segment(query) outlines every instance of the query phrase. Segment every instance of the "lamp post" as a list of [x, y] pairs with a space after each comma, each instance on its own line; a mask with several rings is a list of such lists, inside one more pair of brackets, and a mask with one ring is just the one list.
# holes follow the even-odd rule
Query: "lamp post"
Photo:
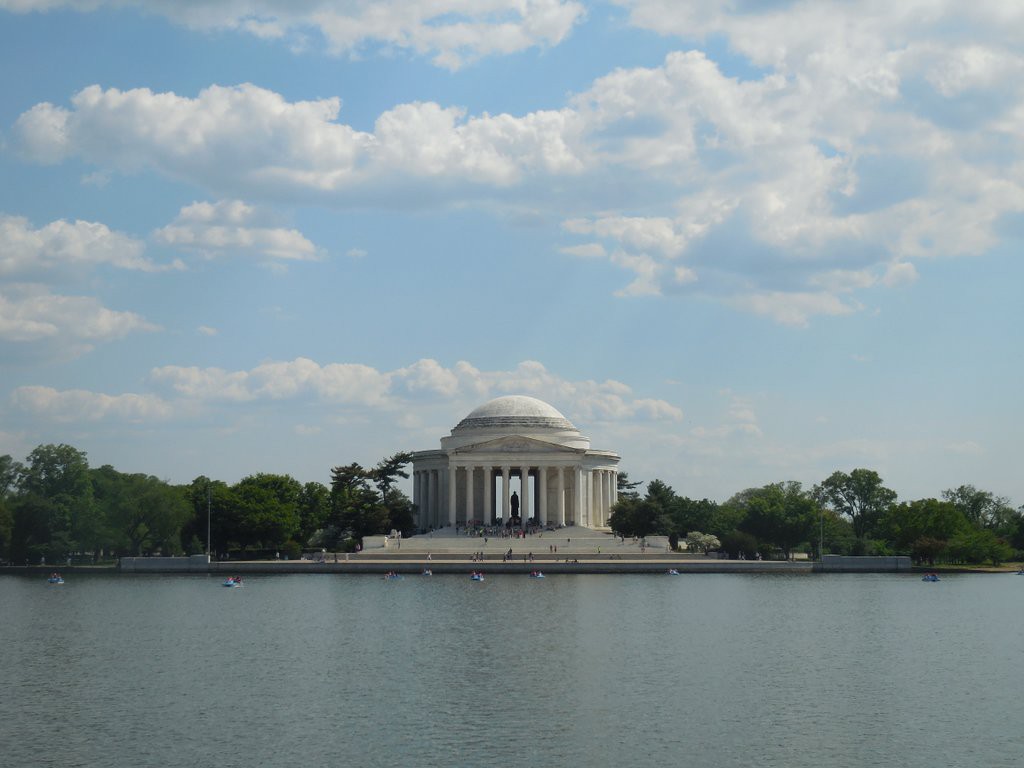
[[211, 537], [211, 487], [210, 482], [208, 479], [207, 496], [207, 513], [208, 511], [207, 520], [207, 552], [208, 558], [212, 554]]

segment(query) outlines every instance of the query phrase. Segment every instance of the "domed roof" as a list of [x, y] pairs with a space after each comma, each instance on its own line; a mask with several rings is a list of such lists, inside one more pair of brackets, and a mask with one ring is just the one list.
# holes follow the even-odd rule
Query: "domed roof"
[[544, 401], [529, 396], [516, 395], [496, 398], [476, 408], [452, 430], [453, 434], [469, 430], [486, 429], [545, 429], [577, 431], [575, 426], [556, 409]]

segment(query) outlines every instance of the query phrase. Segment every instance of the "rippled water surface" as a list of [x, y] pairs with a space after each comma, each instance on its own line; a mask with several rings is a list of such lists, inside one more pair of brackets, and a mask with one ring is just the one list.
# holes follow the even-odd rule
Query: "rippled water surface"
[[1024, 575], [948, 576], [934, 585], [913, 576], [743, 576], [739, 575], [491, 577], [481, 584], [456, 576], [410, 577], [390, 583], [376, 577], [326, 575], [250, 577], [243, 589], [224, 589], [214, 576], [72, 576], [58, 588], [38, 578], [0, 576], [0, 766], [259, 766], [282, 762], [310, 765], [396, 766], [856, 766], [1019, 766], [1024, 750]]

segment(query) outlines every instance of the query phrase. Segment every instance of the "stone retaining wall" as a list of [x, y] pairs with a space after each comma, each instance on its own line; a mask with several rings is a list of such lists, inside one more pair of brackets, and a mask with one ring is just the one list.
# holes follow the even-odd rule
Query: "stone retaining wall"
[[815, 564], [815, 570], [827, 573], [846, 573], [869, 572], [878, 573], [911, 572], [911, 559], [906, 556], [853, 556], [825, 555], [820, 563]]

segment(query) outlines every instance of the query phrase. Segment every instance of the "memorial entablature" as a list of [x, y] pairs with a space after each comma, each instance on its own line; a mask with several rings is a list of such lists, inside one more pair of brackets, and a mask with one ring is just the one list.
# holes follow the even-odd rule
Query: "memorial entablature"
[[605, 530], [611, 509], [617, 498], [617, 470], [620, 457], [615, 452], [590, 449], [590, 441], [553, 406], [529, 396], [507, 396], [496, 398], [475, 409], [452, 429], [450, 436], [441, 438], [441, 449], [413, 453], [413, 501], [417, 508], [417, 526], [422, 529], [471, 524], [517, 526], [538, 525], [543, 526], [574, 525]]

